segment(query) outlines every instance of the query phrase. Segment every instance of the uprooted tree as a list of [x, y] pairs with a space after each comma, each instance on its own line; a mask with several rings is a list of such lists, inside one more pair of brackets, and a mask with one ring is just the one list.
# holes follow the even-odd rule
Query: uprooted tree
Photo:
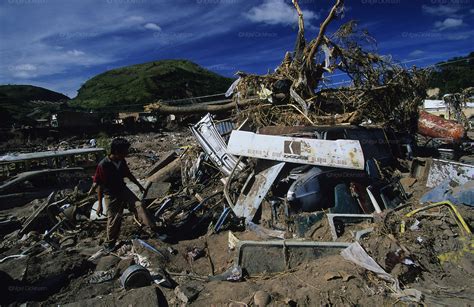
[[[298, 32], [293, 52], [287, 52], [281, 64], [271, 73], [263, 76], [239, 73], [239, 79], [233, 84], [233, 102], [222, 106], [212, 106], [212, 111], [217, 112], [221, 110], [238, 109], [238, 116], [249, 116], [261, 124], [327, 124], [350, 123], [356, 124], [365, 121], [391, 126], [401, 131], [415, 131], [419, 105], [425, 97], [428, 72], [414, 68], [408, 69], [393, 63], [391, 58], [376, 54], [375, 41], [366, 31], [358, 31], [356, 22], [350, 21], [344, 24], [332, 35], [326, 35], [328, 24], [343, 16], [344, 12], [343, 0], [337, 0], [320, 26], [318, 36], [308, 42], [305, 37], [304, 17], [297, 0], [293, 0], [293, 4], [298, 14]], [[350, 80], [350, 86], [333, 88], [327, 85], [328, 78], [335, 73], [346, 75]], [[191, 107], [194, 112], [207, 112], [210, 106], [181, 107], [182, 112]], [[171, 110], [158, 102], [152, 105], [157, 112]], [[174, 113], [180, 113], [179, 109], [173, 108]], [[270, 106], [271, 112], [264, 110]], [[254, 108], [248, 106], [258, 103]]]

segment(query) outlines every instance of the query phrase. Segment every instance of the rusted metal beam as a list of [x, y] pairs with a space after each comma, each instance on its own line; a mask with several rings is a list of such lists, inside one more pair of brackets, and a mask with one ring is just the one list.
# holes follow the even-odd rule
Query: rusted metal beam
[[457, 143], [464, 137], [466, 132], [463, 126], [455, 121], [447, 120], [438, 116], [429, 113], [424, 111], [420, 111], [418, 123], [418, 133], [422, 134], [422, 135], [434, 138], [440, 138], [452, 143]]

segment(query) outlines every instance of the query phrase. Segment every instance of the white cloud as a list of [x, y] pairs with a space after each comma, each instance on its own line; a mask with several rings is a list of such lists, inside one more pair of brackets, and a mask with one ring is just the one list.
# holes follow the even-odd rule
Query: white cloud
[[9, 59], [9, 62], [0, 62], [0, 80], [4, 79], [17, 78], [21, 79], [30, 78], [42, 78], [66, 72], [70, 69], [82, 67], [87, 67], [109, 63], [115, 60], [113, 56], [101, 54], [100, 56], [93, 53], [87, 54], [81, 50], [73, 49], [66, 51], [59, 47], [36, 42], [29, 45], [28, 48], [23, 50], [15, 56], [5, 53], [5, 57]]
[[[298, 17], [295, 8], [291, 5], [283, 0], [265, 0], [262, 4], [251, 8], [248, 12], [244, 14], [246, 18], [254, 22], [267, 24], [272, 25], [296, 25]], [[319, 19], [320, 17], [317, 13], [307, 10], [303, 10], [304, 19], [306, 23], [311, 24], [311, 21]]]
[[443, 30], [453, 28], [459, 27], [459, 26], [463, 25], [463, 21], [462, 19], [454, 18], [447, 18], [443, 21], [439, 21], [435, 23], [435, 27], [439, 30]]
[[144, 28], [149, 30], [156, 31], [160, 31], [162, 30], [160, 26], [159, 26], [155, 23], [146, 23], [144, 26]]
[[67, 51], [67, 54], [73, 56], [77, 56], [75, 57], [84, 55], [86, 54], [82, 51], [81, 51], [74, 49], [75, 50], [71, 50]]
[[[162, 36], [171, 38], [173, 44], [186, 44], [206, 37], [235, 31], [243, 24], [248, 24], [247, 20], [240, 18], [242, 13], [249, 10], [254, 4], [245, 2], [237, 6], [233, 0], [223, 5], [194, 5], [184, 6], [176, 2], [162, 1], [105, 1], [88, 0], [74, 1], [66, 3], [60, 0], [49, 0], [45, 5], [32, 6], [4, 5], [0, 10], [0, 84], [28, 83], [44, 85], [73, 95], [83, 82], [96, 74], [99, 69], [110, 69], [116, 67], [118, 61], [130, 58], [139, 59], [134, 61], [139, 62], [143, 51], [154, 52], [157, 58], [161, 57], [160, 40]], [[153, 35], [137, 34], [136, 30], [145, 30], [144, 26], [150, 21], [160, 21], [152, 27]], [[144, 57], [143, 62], [151, 59]], [[158, 31], [162, 27], [166, 30]]]
[[410, 53], [409, 54], [410, 57], [414, 57], [419, 56], [424, 54], [426, 53], [422, 50], [416, 49], [418, 50], [415, 50]]
[[19, 64], [8, 67], [14, 77], [20, 78], [22, 79], [26, 78], [35, 77], [36, 76], [37, 66], [32, 64], [24, 63], [26, 64]]
[[456, 34], [452, 35], [448, 35], [446, 38], [449, 40], [455, 41], [460, 40], [465, 40], [470, 38], [470, 35], [466, 34]]
[[449, 40], [454, 41], [458, 41], [467, 40], [471, 38], [474, 34], [474, 30], [469, 30], [471, 31], [467, 31], [454, 33], [447, 34], [446, 37]]
[[422, 5], [422, 11], [427, 14], [437, 16], [450, 16], [458, 12], [461, 8], [461, 6], [454, 6], [442, 5], [436, 6]]
[[37, 67], [35, 65], [29, 64], [21, 64], [13, 67], [14, 70], [23, 71], [33, 71], [37, 70]]
[[145, 21], [144, 17], [140, 16], [132, 15], [134, 16], [127, 17], [125, 20], [125, 22], [136, 23], [140, 23]]
[[[133, 64], [163, 58], [161, 46], [161, 37], [169, 38], [169, 45], [189, 44], [203, 38], [226, 33], [234, 33], [243, 25], [248, 25], [249, 21], [242, 17], [242, 13], [254, 6], [253, 2], [231, 1], [222, 1], [222, 5], [195, 5], [183, 5], [177, 1], [104, 1], [91, 0], [71, 1], [49, 0], [43, 5], [0, 5], [0, 84], [32, 84], [48, 88], [74, 96], [84, 82], [99, 72], [128, 64]], [[207, 65], [214, 63], [215, 58], [202, 51], [203, 55], [194, 59]], [[143, 26], [149, 22], [156, 22], [163, 31], [147, 30]], [[175, 56], [187, 57], [185, 51]], [[152, 58], [142, 55], [153, 52]]]

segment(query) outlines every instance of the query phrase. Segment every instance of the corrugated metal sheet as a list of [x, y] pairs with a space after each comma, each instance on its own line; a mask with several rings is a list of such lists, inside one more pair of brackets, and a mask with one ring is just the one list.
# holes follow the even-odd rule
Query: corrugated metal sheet
[[237, 162], [237, 158], [234, 156], [228, 153], [225, 142], [217, 130], [213, 122], [211, 115], [209, 113], [198, 122], [198, 123], [190, 128], [203, 149], [217, 167], [228, 177], [235, 166]]
[[216, 128], [220, 135], [225, 135], [230, 133], [235, 127], [233, 122], [229, 121], [223, 121], [215, 124]]

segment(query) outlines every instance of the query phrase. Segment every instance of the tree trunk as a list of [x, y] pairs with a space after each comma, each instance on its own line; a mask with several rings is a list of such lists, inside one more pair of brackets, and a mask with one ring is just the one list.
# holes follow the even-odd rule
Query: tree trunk
[[170, 106], [159, 102], [146, 106], [146, 111], [152, 111], [161, 114], [194, 114], [215, 113], [224, 112], [234, 109], [232, 108], [243, 107], [260, 102], [260, 100], [257, 98], [240, 101], [238, 104], [235, 100], [225, 104], [214, 105], [206, 104], [196, 104], [185, 106]]

